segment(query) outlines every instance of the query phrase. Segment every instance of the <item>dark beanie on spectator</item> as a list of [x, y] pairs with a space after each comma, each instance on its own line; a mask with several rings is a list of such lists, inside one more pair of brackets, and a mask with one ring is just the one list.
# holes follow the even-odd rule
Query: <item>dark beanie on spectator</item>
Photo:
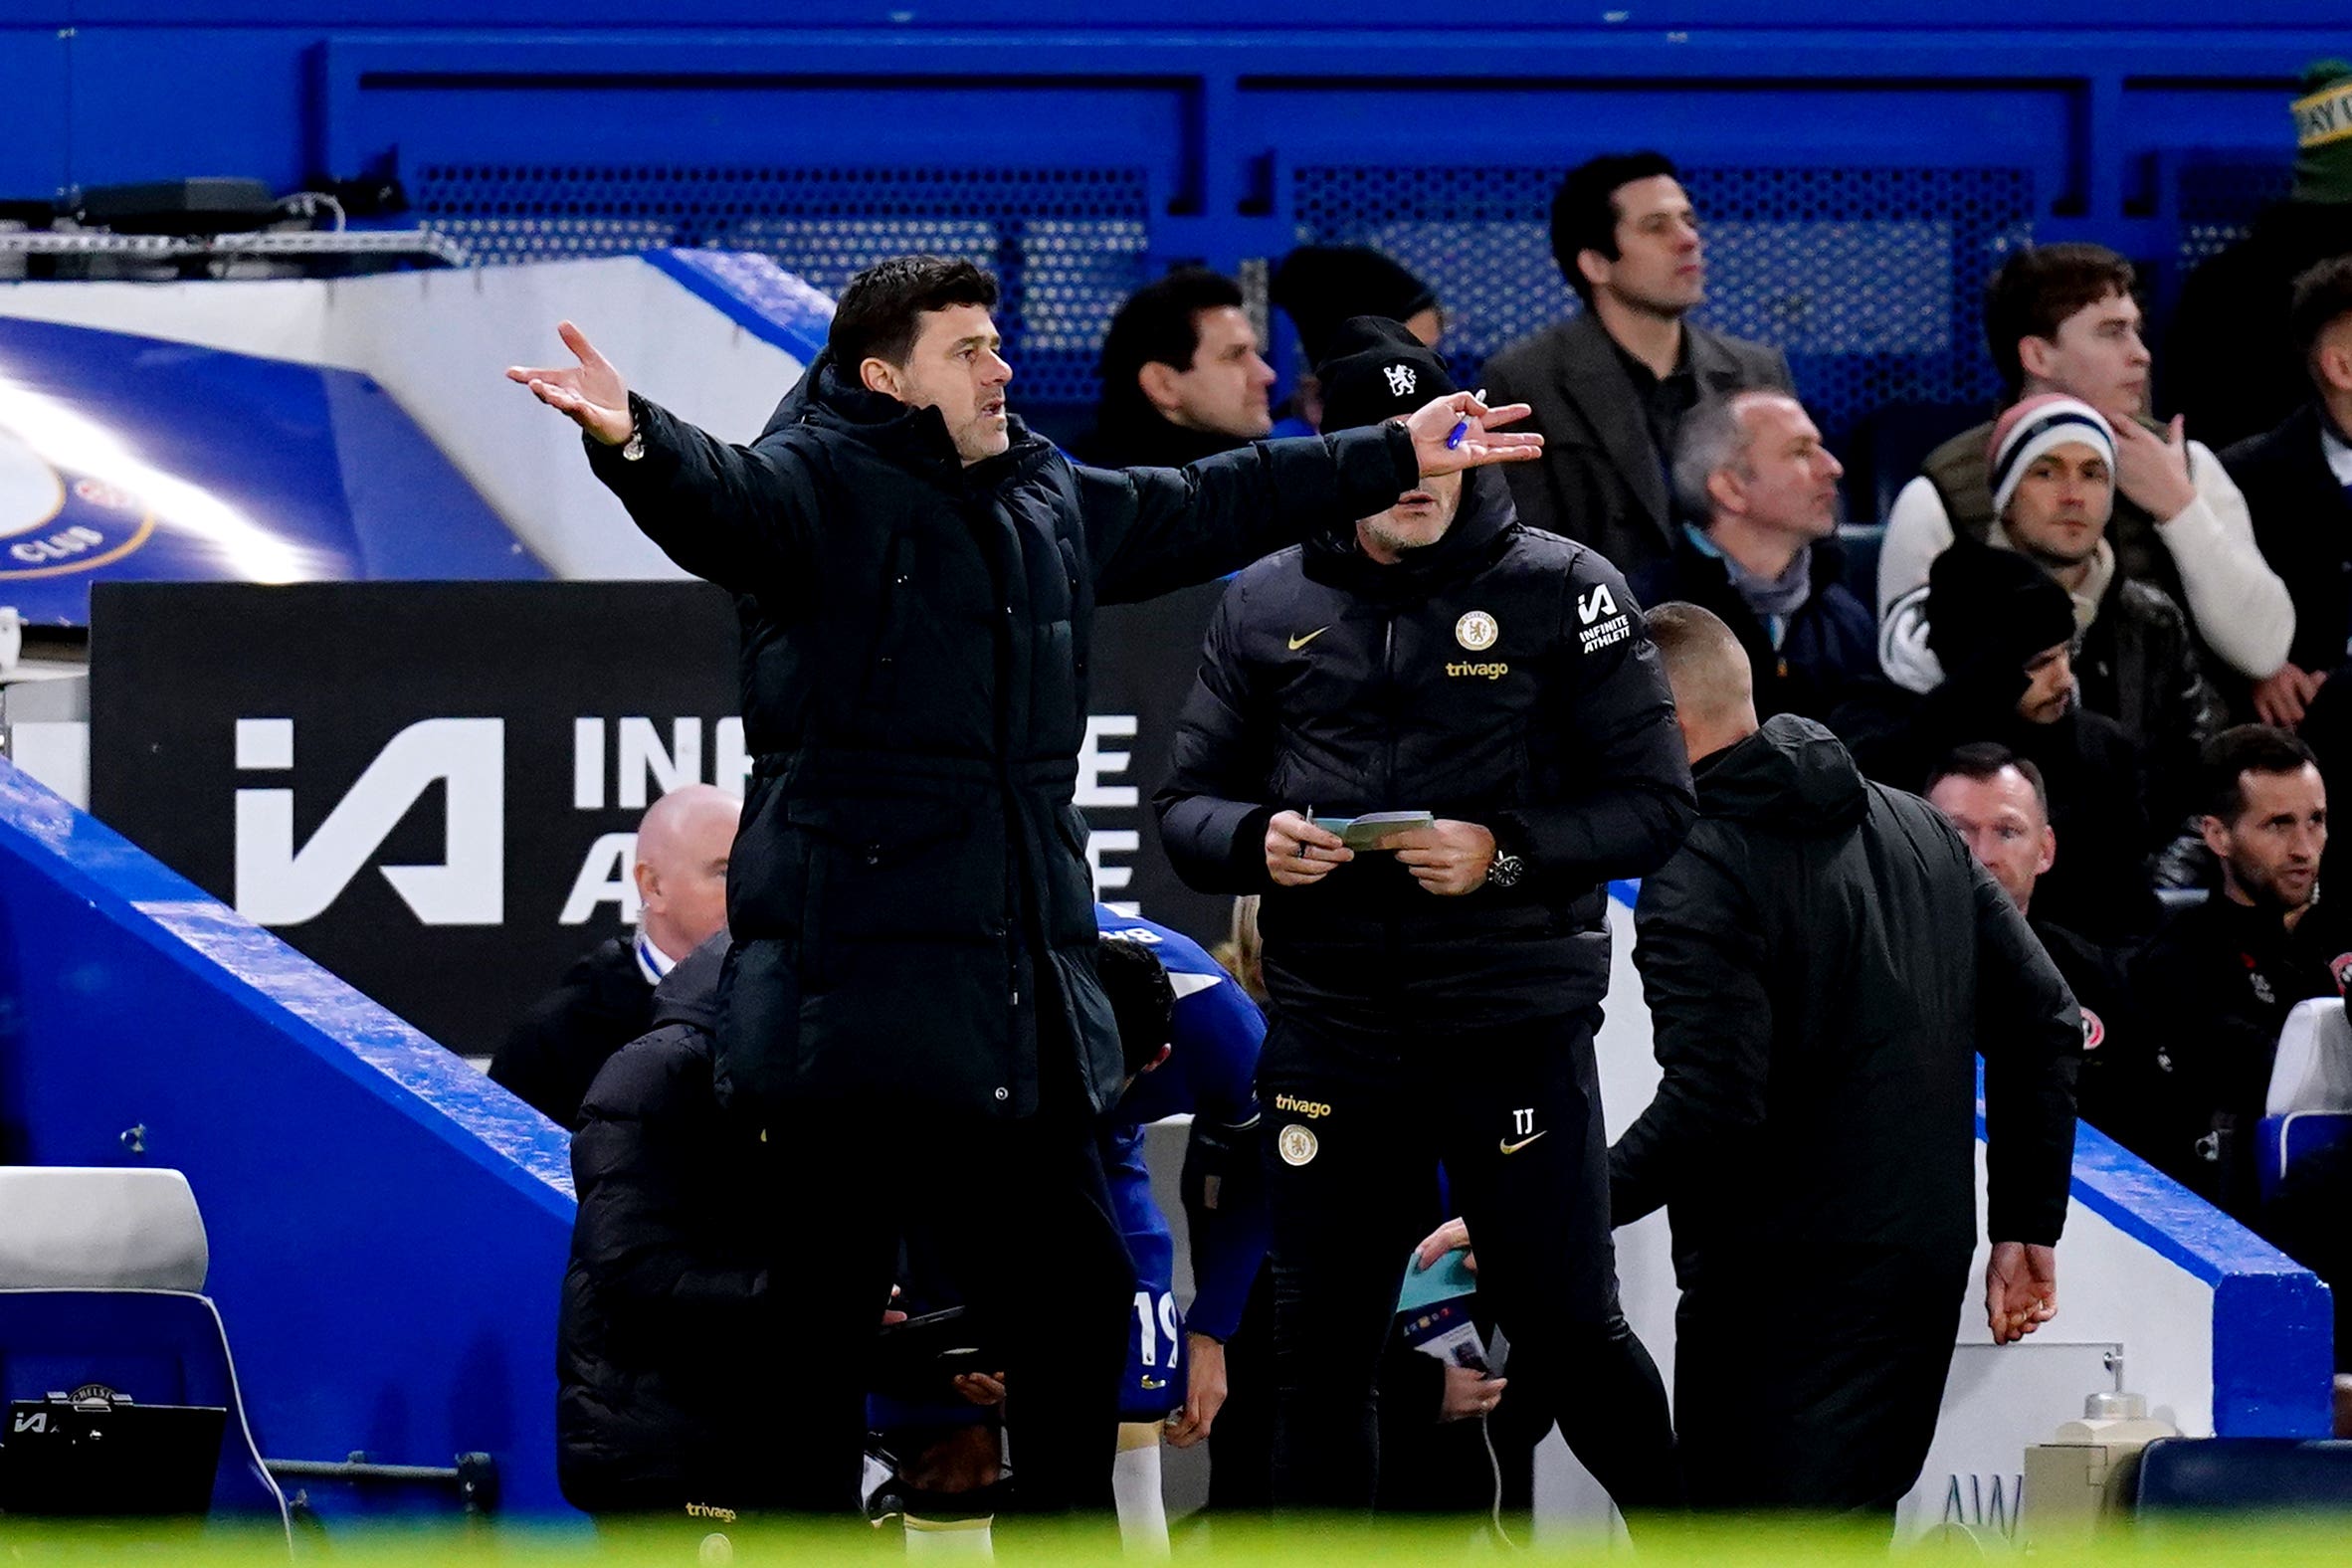
[[1315, 366], [1324, 401], [1323, 431], [1327, 433], [1371, 424], [1410, 413], [1436, 399], [1459, 390], [1450, 379], [1444, 361], [1395, 320], [1365, 314], [1348, 319], [1333, 329], [1330, 356]]
[[1406, 269], [1381, 253], [1361, 246], [1303, 246], [1287, 254], [1270, 279], [1269, 295], [1296, 325], [1308, 362], [1317, 365], [1332, 355], [1337, 329], [1352, 316], [1375, 315], [1402, 321], [1439, 303], [1435, 293]]
[[2310, 63], [2301, 75], [2290, 109], [2295, 124], [2297, 153], [2294, 165], [2292, 195], [2296, 201], [2319, 203], [2352, 203], [2352, 65], [2337, 58]]
[[2019, 671], [2036, 655], [2072, 639], [2077, 629], [2072, 601], [2066, 590], [2027, 555], [1962, 538], [1937, 557], [1929, 571], [1926, 641], [1949, 677], [1981, 662]]

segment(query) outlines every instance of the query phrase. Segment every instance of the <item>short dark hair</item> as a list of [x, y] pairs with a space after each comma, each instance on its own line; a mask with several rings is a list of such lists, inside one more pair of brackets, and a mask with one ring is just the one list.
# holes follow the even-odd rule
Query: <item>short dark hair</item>
[[998, 283], [990, 274], [967, 260], [915, 253], [882, 262], [857, 274], [841, 294], [827, 339], [839, 371], [855, 383], [859, 366], [868, 358], [879, 358], [892, 365], [904, 365], [921, 328], [921, 315], [969, 303], [993, 310], [999, 298]]
[[1553, 255], [1568, 284], [1589, 306], [1593, 292], [1576, 262], [1583, 250], [1592, 250], [1613, 261], [1620, 257], [1615, 233], [1622, 216], [1614, 193], [1631, 182], [1661, 176], [1679, 179], [1675, 165], [1666, 155], [1652, 150], [1597, 156], [1571, 170], [1557, 189], [1550, 205], [1550, 238]]
[[1181, 371], [1191, 368], [1199, 345], [1198, 315], [1206, 310], [1244, 306], [1243, 293], [1235, 281], [1202, 266], [1181, 267], [1134, 293], [1120, 307], [1107, 329], [1098, 366], [1105, 394], [1135, 393], [1135, 378], [1145, 364], [1162, 363]]
[[2320, 262], [2294, 279], [2289, 315], [2289, 336], [2303, 355], [2306, 367], [2317, 380], [2316, 356], [2320, 337], [2337, 320], [2352, 314], [2352, 255], [2340, 255]]
[[1930, 772], [1923, 789], [1929, 793], [1946, 778], [1961, 777], [1980, 782], [1991, 782], [2005, 769], [2015, 769], [2030, 785], [2047, 825], [2052, 812], [2045, 775], [2036, 763], [1998, 742], [1970, 742], [1956, 747]]
[[2228, 824], [2234, 822], [2247, 808], [2242, 776], [2248, 773], [2290, 774], [2307, 765], [2317, 768], [2317, 757], [2305, 742], [2287, 730], [2260, 724], [2244, 724], [2223, 730], [2206, 743], [2201, 754], [2206, 812]]
[[2019, 344], [2029, 335], [2055, 341], [2058, 327], [2079, 310], [2115, 294], [2131, 295], [2137, 278], [2131, 263], [2115, 251], [2088, 243], [2060, 243], [2030, 248], [2017, 254], [1996, 271], [1986, 290], [1985, 323], [1989, 349], [2006, 388], [2014, 396], [2023, 386], [2024, 374]]
[[1105, 934], [1097, 942], [1097, 974], [1114, 1014], [1127, 1075], [1134, 1076], [1152, 1064], [1170, 1041], [1175, 995], [1168, 973], [1157, 955], [1141, 942]]
[[1753, 701], [1753, 670], [1737, 635], [1722, 619], [1704, 607], [1681, 601], [1669, 601], [1650, 607], [1645, 613], [1645, 626], [1678, 706], [1702, 721], [1725, 719]]

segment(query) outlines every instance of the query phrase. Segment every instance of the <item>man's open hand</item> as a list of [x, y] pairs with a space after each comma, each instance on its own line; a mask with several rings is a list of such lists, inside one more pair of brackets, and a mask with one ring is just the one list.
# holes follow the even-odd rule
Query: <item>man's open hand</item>
[[2054, 1318], [2058, 1309], [2056, 1250], [2047, 1246], [2005, 1242], [1993, 1246], [1987, 1273], [1987, 1304], [1988, 1322], [1995, 1344], [2012, 1343], [2035, 1331], [2041, 1324]]
[[[1497, 432], [1490, 428], [1523, 419], [1532, 412], [1530, 405], [1514, 404], [1490, 408], [1470, 393], [1458, 392], [1431, 402], [1407, 417], [1404, 424], [1412, 439], [1422, 478], [1440, 476], [1493, 463], [1535, 460], [1541, 457], [1545, 438], [1536, 432]], [[1447, 447], [1454, 428], [1467, 417], [1469, 427], [1459, 446]]]
[[1484, 882], [1497, 850], [1490, 831], [1476, 824], [1440, 819], [1429, 826], [1386, 835], [1375, 845], [1377, 849], [1396, 852], [1399, 863], [1407, 868], [1426, 890], [1448, 896], [1467, 894]]
[[526, 385], [539, 400], [569, 418], [603, 445], [617, 446], [629, 441], [634, 428], [628, 405], [628, 387], [618, 371], [603, 357], [571, 321], [558, 322], [558, 333], [578, 361], [577, 366], [538, 368], [511, 366], [504, 372], [509, 380]]

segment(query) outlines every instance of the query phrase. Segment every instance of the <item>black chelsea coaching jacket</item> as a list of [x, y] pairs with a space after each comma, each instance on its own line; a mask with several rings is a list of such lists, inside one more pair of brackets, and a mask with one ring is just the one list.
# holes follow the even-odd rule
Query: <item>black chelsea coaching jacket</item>
[[744, 723], [755, 765], [729, 870], [730, 956], [717, 1041], [718, 1092], [757, 1118], [850, 1105], [893, 1114], [1028, 1115], [1039, 1107], [1041, 1071], [1069, 1080], [1100, 1112], [1116, 1098], [1124, 1070], [1114, 1024], [1093, 969], [1097, 938], [1083, 820], [1073, 804], [1095, 605], [1142, 599], [1234, 569], [1321, 524], [1381, 510], [1418, 478], [1410, 437], [1397, 427], [1257, 445], [1179, 470], [1098, 471], [1076, 466], [1014, 419], [1009, 452], [965, 468], [936, 409], [914, 409], [844, 381], [822, 353], [749, 449], [727, 446], [632, 394], [643, 459], [590, 442], [591, 466], [674, 562], [737, 594]]
[[[1448, 1032], [1558, 1017], [1599, 1003], [1608, 986], [1609, 952], [1601, 883], [1650, 872], [1670, 856], [1692, 823], [1696, 805], [1666, 680], [1622, 575], [1592, 549], [1516, 521], [1506, 486], [1489, 470], [1469, 476], [1457, 520], [1442, 540], [1386, 567], [1360, 552], [1350, 523], [1260, 562], [1234, 580], [1209, 628], [1199, 678], [1178, 722], [1170, 783], [1154, 798], [1165, 849], [1183, 880], [1202, 891], [1261, 894], [1267, 985], [1276, 1004], [1325, 1029], [1373, 1034]], [[1485, 826], [1527, 869], [1518, 885], [1445, 897], [1425, 891], [1390, 855], [1367, 852], [1306, 888], [1275, 887], [1265, 870], [1263, 839], [1271, 815], [1286, 808], [1325, 817], [1414, 808]]]

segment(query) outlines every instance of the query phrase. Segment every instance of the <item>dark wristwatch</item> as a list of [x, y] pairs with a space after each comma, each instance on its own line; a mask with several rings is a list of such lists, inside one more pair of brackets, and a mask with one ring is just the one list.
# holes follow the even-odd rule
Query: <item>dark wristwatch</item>
[[1487, 883], [1497, 888], [1507, 890], [1516, 886], [1525, 874], [1525, 863], [1519, 856], [1498, 850], [1491, 859], [1485, 880]]

